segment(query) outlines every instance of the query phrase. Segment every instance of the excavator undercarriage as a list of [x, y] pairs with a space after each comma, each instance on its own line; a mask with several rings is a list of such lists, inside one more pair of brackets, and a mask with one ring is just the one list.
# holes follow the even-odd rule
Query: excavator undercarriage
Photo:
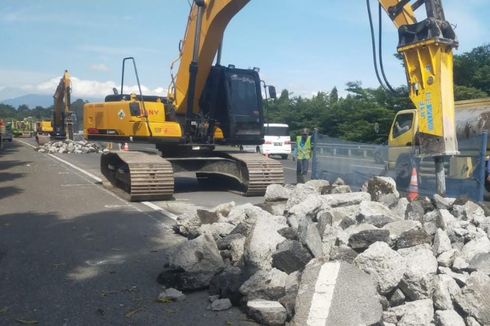
[[224, 177], [238, 182], [240, 186], [240, 192], [246, 196], [259, 196], [264, 194], [268, 185], [278, 183], [284, 183], [283, 169], [282, 164], [274, 160], [255, 153], [225, 152], [214, 152], [210, 155], [187, 157], [164, 158], [156, 154], [151, 154], [143, 152], [110, 152], [102, 155], [101, 162], [101, 171], [114, 187], [124, 190], [126, 198], [131, 201], [163, 200], [172, 197], [174, 190], [174, 173], [183, 172], [195, 172], [199, 182], [213, 182], [218, 178]]

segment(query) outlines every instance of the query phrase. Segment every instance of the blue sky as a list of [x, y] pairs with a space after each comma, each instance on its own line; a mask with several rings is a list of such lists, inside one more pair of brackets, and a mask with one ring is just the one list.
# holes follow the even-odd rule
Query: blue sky
[[[0, 100], [29, 93], [52, 94], [63, 69], [68, 69], [74, 77], [74, 96], [101, 97], [119, 83], [122, 57], [136, 56], [142, 84], [152, 93], [159, 93], [168, 87], [170, 62], [178, 55], [178, 44], [184, 33], [189, 6], [187, 0], [141, 0], [136, 2], [124, 0], [1, 0], [0, 8]], [[328, 91], [336, 85], [341, 91], [348, 81], [361, 81], [364, 86], [378, 87], [372, 65], [369, 29], [364, 0], [252, 0], [231, 22], [225, 34], [223, 64], [232, 63], [239, 67], [260, 67], [262, 78], [280, 89], [287, 88], [295, 94], [309, 96], [318, 91]], [[444, 0], [447, 19], [454, 24], [461, 44], [459, 53], [490, 42], [490, 4], [488, 0]], [[397, 42], [397, 34], [390, 21], [384, 16], [384, 41], [385, 65], [388, 77], [395, 85], [404, 84], [405, 76], [400, 63], [392, 58]], [[372, 8], [377, 13], [375, 0]]]

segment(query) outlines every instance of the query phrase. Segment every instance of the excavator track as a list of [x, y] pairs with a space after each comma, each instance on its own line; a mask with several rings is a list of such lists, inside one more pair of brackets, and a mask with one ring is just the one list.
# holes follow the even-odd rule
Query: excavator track
[[240, 165], [243, 178], [241, 182], [244, 187], [244, 196], [260, 196], [264, 195], [268, 185], [273, 184], [284, 184], [284, 170], [282, 164], [275, 160], [262, 156], [264, 155], [253, 153], [225, 153], [225, 155], [235, 160]]
[[173, 195], [174, 189], [174, 182], [173, 169], [170, 162], [158, 155], [141, 152], [110, 152], [101, 155], [101, 172], [114, 187], [124, 191], [124, 196], [130, 201], [164, 200], [169, 198]]

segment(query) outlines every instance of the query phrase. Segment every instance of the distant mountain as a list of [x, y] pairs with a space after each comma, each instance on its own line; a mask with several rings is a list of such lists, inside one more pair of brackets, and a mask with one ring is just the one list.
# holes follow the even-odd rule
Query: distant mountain
[[28, 95], [23, 95], [18, 97], [2, 100], [0, 103], [10, 105], [16, 108], [21, 105], [26, 105], [31, 108], [33, 108], [37, 106], [48, 107], [53, 105], [53, 100], [52, 96], [48, 95], [30, 94], [26, 94]]
[[[24, 95], [0, 101], [0, 103], [10, 105], [16, 108], [21, 105], [26, 105], [31, 109], [37, 107], [35, 106], [49, 107], [53, 105], [53, 99], [52, 95], [30, 94], [26, 94], [28, 95]], [[101, 99], [85, 99], [90, 102], [96, 101]], [[78, 98], [72, 98], [72, 102], [76, 100]]]

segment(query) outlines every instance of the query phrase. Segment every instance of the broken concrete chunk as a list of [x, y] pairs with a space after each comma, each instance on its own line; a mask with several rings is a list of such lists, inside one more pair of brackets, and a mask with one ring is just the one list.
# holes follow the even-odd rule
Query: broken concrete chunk
[[469, 326], [482, 326], [481, 324], [476, 321], [476, 319], [470, 316], [469, 316], [467, 317], [466, 318], [466, 325]]
[[360, 223], [366, 223], [371, 224], [377, 227], [382, 227], [387, 224], [396, 221], [400, 219], [391, 212], [392, 211], [382, 204], [377, 202], [365, 201], [361, 202], [356, 216], [356, 220]]
[[210, 211], [212, 211], [216, 213], [222, 218], [227, 217], [229, 214], [232, 208], [236, 206], [235, 202], [233, 201], [230, 202], [221, 204], [220, 204], [215, 207]]
[[296, 272], [289, 274], [286, 280], [286, 292], [285, 296], [279, 299], [279, 301], [286, 309], [289, 320], [294, 316], [294, 310], [301, 276], [300, 272]]
[[356, 250], [360, 250], [368, 248], [372, 244], [379, 241], [384, 242], [390, 242], [389, 235], [389, 231], [382, 229], [372, 229], [370, 230], [365, 230], [352, 234], [349, 238], [349, 246]]
[[280, 202], [265, 202], [260, 204], [256, 204], [257, 207], [259, 207], [264, 210], [273, 215], [283, 215], [285, 211], [286, 206], [286, 202], [282, 201], [278, 201]]
[[453, 309], [453, 300], [461, 291], [459, 287], [454, 279], [448, 275], [440, 274], [435, 277], [433, 297], [434, 305], [436, 309], [443, 310], [449, 310]]
[[435, 321], [437, 326], [466, 326], [464, 319], [455, 311], [453, 310], [439, 310], [435, 312]]
[[451, 267], [453, 263], [456, 256], [457, 254], [458, 256], [459, 252], [457, 249], [452, 249], [445, 252], [444, 252], [437, 257], [438, 264], [441, 266], [446, 267]]
[[323, 250], [323, 246], [321, 238], [316, 223], [312, 223], [312, 222], [305, 218], [300, 224], [298, 230], [298, 235], [300, 242], [308, 248], [314, 257], [323, 257], [324, 255]]
[[390, 306], [393, 307], [401, 305], [405, 303], [405, 300], [406, 298], [402, 291], [400, 289], [396, 289], [398, 290], [395, 290], [391, 296], [390, 295], [389, 302]]
[[330, 190], [330, 194], [342, 194], [351, 193], [352, 191], [350, 187], [351, 186], [346, 185], [343, 185], [339, 186], [335, 186]]
[[406, 212], [405, 219], [409, 220], [413, 220], [422, 222], [423, 221], [423, 217], [425, 213], [424, 207], [420, 201], [416, 200], [409, 203], [407, 206]]
[[223, 271], [218, 274], [214, 276], [210, 283], [209, 292], [213, 294], [217, 295], [222, 298], [228, 298], [236, 306], [240, 305], [242, 296], [239, 289], [242, 285], [248, 278], [245, 274], [240, 268], [232, 266], [227, 266]]
[[198, 209], [196, 212], [199, 219], [200, 219], [200, 223], [201, 225], [206, 224], [211, 224], [216, 223], [219, 221], [219, 217], [217, 212], [205, 210], [203, 209]]
[[310, 195], [314, 195], [318, 194], [315, 188], [309, 185], [303, 184], [298, 184], [291, 193], [287, 202], [286, 206], [286, 210], [288, 210], [294, 206], [302, 202], [307, 199]]
[[214, 275], [224, 268], [224, 263], [214, 240], [210, 235], [204, 234], [197, 238], [183, 243], [176, 248], [172, 255], [170, 255], [168, 265], [158, 277], [159, 282], [168, 287], [174, 287], [181, 290], [185, 290], [189, 291], [202, 289], [208, 287], [210, 282]]
[[453, 202], [454, 204], [455, 199], [446, 198], [441, 196], [438, 194], [434, 194], [432, 198], [434, 205], [437, 209], [451, 209]]
[[370, 224], [357, 224], [349, 227], [345, 229], [343, 233], [340, 233], [338, 238], [341, 245], [348, 245], [350, 236], [356, 233], [366, 230], [376, 230], [377, 228]]
[[[292, 325], [371, 325], [381, 322], [382, 316], [382, 307], [377, 297], [376, 286], [369, 275], [361, 271], [354, 266], [343, 262], [326, 262], [322, 259], [313, 259], [306, 267], [302, 275], [295, 307], [296, 312]], [[332, 304], [327, 305], [328, 301]]]
[[473, 317], [481, 324], [485, 325], [490, 324], [490, 277], [483, 273], [474, 271], [468, 279], [467, 286], [463, 288], [461, 293], [455, 296], [457, 305], [469, 315]]
[[289, 208], [288, 211], [287, 216], [294, 216], [298, 219], [303, 219], [301, 218], [307, 217], [312, 220], [316, 220], [317, 214], [323, 206], [323, 201], [321, 195], [309, 195], [306, 199], [299, 203]]
[[173, 288], [169, 288], [160, 293], [158, 297], [158, 301], [162, 302], [173, 301], [181, 301], [185, 300], [186, 296], [180, 291], [177, 290]]
[[258, 299], [247, 302], [247, 314], [253, 319], [262, 325], [281, 326], [285, 324], [287, 317], [287, 313], [285, 308], [278, 302]]
[[448, 275], [454, 279], [460, 287], [465, 287], [469, 276], [467, 272], [459, 273], [453, 272], [450, 268], [441, 266], [438, 269], [439, 274], [444, 274]]
[[199, 229], [199, 235], [207, 233], [208, 234], [212, 235], [216, 242], [217, 241], [218, 241], [224, 237], [225, 237], [231, 233], [235, 228], [236, 227], [232, 224], [228, 223], [216, 223], [212, 224], [203, 224]]
[[431, 237], [424, 228], [413, 228], [400, 234], [398, 238], [395, 243], [395, 247], [398, 249], [407, 248], [423, 244], [429, 244], [433, 241]]
[[278, 184], [272, 184], [267, 187], [265, 195], [265, 201], [268, 202], [283, 201], [287, 201], [291, 196], [291, 190], [290, 190], [283, 186]]
[[278, 245], [278, 249], [272, 256], [272, 266], [280, 270], [289, 274], [303, 269], [304, 267], [313, 257], [307, 249], [302, 246], [300, 242], [291, 240], [287, 240], [282, 243]]
[[427, 245], [419, 245], [419, 246], [408, 248], [398, 250], [398, 253], [405, 258], [407, 268], [400, 284], [400, 287], [405, 294], [412, 300], [418, 300], [428, 298], [431, 296], [434, 286], [434, 280], [438, 267], [437, 261], [432, 252], [431, 248]]
[[190, 239], [194, 239], [200, 235], [200, 231], [199, 228], [201, 224], [200, 220], [197, 214], [197, 211], [193, 211], [185, 212], [185, 213], [177, 217], [177, 221], [173, 228], [175, 232], [184, 236]]
[[354, 260], [358, 255], [358, 253], [351, 248], [347, 246], [343, 245], [339, 246], [335, 246], [330, 252], [330, 260], [333, 261], [343, 261], [351, 264], [355, 261]]
[[272, 255], [276, 250], [277, 245], [285, 240], [277, 231], [283, 228], [284, 226], [277, 223], [269, 217], [265, 216], [257, 216], [255, 225], [252, 228], [245, 242], [244, 257], [245, 264], [246, 262], [252, 270], [264, 269], [263, 270], [271, 269], [272, 265]]
[[485, 216], [484, 210], [477, 204], [471, 201], [467, 201], [463, 206], [465, 219], [470, 222], [477, 226], [478, 226], [484, 221], [486, 217]]
[[377, 288], [380, 293], [385, 294], [390, 292], [397, 287], [405, 272], [406, 268], [406, 261], [402, 256], [392, 249], [385, 242], [376, 242], [370, 246], [367, 250], [357, 256], [354, 261], [354, 264], [363, 271], [371, 275], [377, 284]]
[[402, 326], [429, 325], [433, 324], [434, 312], [432, 300], [428, 299], [423, 299], [425, 300], [420, 300], [411, 302], [407, 302], [404, 306], [399, 306], [404, 308], [404, 313], [400, 320], [397, 324], [397, 326]]
[[286, 280], [289, 275], [275, 268], [269, 271], [259, 271], [252, 275], [240, 288], [240, 292], [242, 295], [247, 297], [247, 300], [260, 299], [277, 300], [285, 295]]
[[465, 259], [467, 262], [471, 262], [472, 259], [479, 254], [490, 253], [490, 242], [489, 238], [485, 237], [481, 237], [483, 238], [476, 239], [469, 242], [465, 244], [462, 250], [462, 255], [461, 257]]
[[231, 301], [227, 298], [223, 299], [219, 299], [214, 301], [210, 304], [210, 310], [215, 311], [222, 311], [230, 309], [232, 306], [232, 305]]
[[348, 206], [355, 205], [359, 204], [364, 201], [370, 201], [371, 197], [368, 193], [362, 192], [352, 192], [354, 193], [342, 194], [337, 194], [323, 195], [322, 197], [325, 205], [328, 206], [333, 207]]
[[305, 183], [306, 186], [309, 186], [315, 189], [318, 194], [326, 194], [329, 190], [331, 188], [330, 183], [326, 180], [310, 180]]
[[422, 226], [420, 222], [411, 220], [398, 220], [400, 221], [395, 221], [387, 224], [383, 226], [383, 229], [387, 229], [390, 233], [390, 239], [394, 242], [404, 233], [413, 229], [421, 229]]
[[400, 196], [397, 190], [396, 183], [392, 178], [388, 177], [375, 176], [368, 181], [367, 191], [371, 196], [373, 201], [384, 203], [388, 206], [395, 204]]
[[443, 253], [451, 250], [452, 249], [451, 242], [447, 233], [447, 232], [439, 228], [436, 232], [434, 239], [433, 248], [433, 252], [435, 256], [438, 256]]
[[490, 253], [481, 253], [476, 255], [470, 260], [469, 267], [472, 270], [474, 270], [490, 275]]
[[297, 229], [290, 227], [286, 227], [277, 231], [280, 235], [289, 240], [298, 240], [298, 236]]
[[443, 230], [447, 230], [449, 225], [457, 219], [446, 209], [441, 209], [438, 211], [437, 220], [437, 226]]
[[403, 197], [399, 199], [395, 206], [391, 208], [393, 212], [395, 215], [400, 217], [401, 218], [405, 218], [406, 214], [407, 207], [409, 203], [408, 199]]

